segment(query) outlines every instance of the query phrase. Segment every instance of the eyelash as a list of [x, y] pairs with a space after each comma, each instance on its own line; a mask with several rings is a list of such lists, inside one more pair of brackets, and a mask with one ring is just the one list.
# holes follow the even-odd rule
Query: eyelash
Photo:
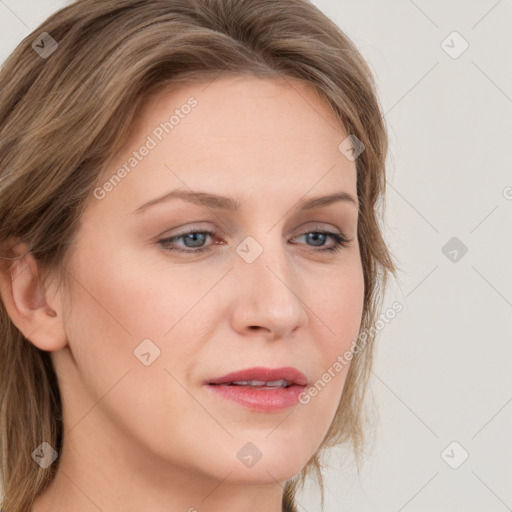
[[[172, 237], [159, 240], [158, 243], [166, 250], [172, 252], [195, 254], [204, 252], [210, 250], [210, 246], [187, 250], [183, 249], [165, 247], [167, 244], [185, 237], [190, 234], [203, 234], [211, 236], [213, 239], [216, 234], [215, 231], [190, 229], [190, 230]], [[320, 231], [309, 231], [297, 236], [299, 237], [313, 233], [327, 235], [331, 237], [334, 241], [334, 246], [325, 248], [313, 249], [314, 252], [327, 252], [334, 253], [339, 251], [348, 246], [352, 239], [348, 239], [343, 233], [338, 233], [330, 231], [322, 230]]]

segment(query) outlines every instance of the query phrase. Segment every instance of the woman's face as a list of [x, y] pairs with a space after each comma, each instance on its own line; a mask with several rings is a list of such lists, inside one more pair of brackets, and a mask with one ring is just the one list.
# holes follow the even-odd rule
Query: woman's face
[[[69, 346], [52, 353], [62, 389], [66, 435], [74, 439], [74, 448], [93, 461], [99, 449], [118, 461], [120, 468], [135, 466], [144, 478], [165, 477], [179, 468], [204, 476], [236, 482], [266, 483], [290, 479], [306, 464], [326, 435], [341, 397], [349, 365], [334, 373], [332, 367], [357, 336], [362, 316], [364, 285], [357, 235], [358, 213], [355, 162], [340, 151], [339, 145], [346, 137], [326, 103], [309, 87], [297, 82], [245, 77], [225, 78], [180, 88], [155, 99], [138, 121], [136, 134], [107, 167], [104, 184], [96, 190], [83, 215], [70, 261], [71, 301], [60, 297], [68, 309], [64, 326]], [[331, 368], [331, 379], [308, 401], [289, 401], [291, 391], [208, 385], [212, 379], [252, 367], [295, 368], [305, 376], [310, 387]], [[338, 193], [350, 194], [356, 201], [339, 200], [303, 209], [303, 202]], [[333, 252], [337, 240], [321, 231], [341, 234], [352, 241]], [[184, 195], [142, 207], [174, 190]], [[241, 400], [255, 400], [256, 406], [227, 398], [225, 392], [233, 392]]]

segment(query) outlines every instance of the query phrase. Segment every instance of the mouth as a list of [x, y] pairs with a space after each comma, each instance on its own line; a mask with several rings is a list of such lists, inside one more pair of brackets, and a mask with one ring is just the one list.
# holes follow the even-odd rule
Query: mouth
[[273, 369], [259, 367], [228, 374], [205, 382], [207, 388], [217, 395], [251, 410], [261, 412], [278, 412], [297, 404], [300, 395], [306, 387], [307, 379], [303, 373], [292, 367]]
[[236, 381], [224, 383], [216, 384], [210, 383], [210, 385], [227, 386], [248, 386], [255, 389], [270, 389], [287, 388], [296, 384], [284, 379], [278, 379], [280, 380], [270, 381], [266, 382], [266, 381], [253, 380], [243, 381]]

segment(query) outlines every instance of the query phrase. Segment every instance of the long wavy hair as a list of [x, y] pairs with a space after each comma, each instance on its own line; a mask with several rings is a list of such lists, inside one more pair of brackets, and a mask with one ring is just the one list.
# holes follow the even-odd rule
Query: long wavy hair
[[[327, 16], [306, 0], [77, 0], [51, 16], [21, 42], [0, 68], [0, 269], [8, 275], [12, 257], [10, 250], [15, 241], [23, 240], [40, 265], [43, 286], [49, 276], [57, 277], [66, 286], [65, 266], [80, 217], [111, 156], [127, 141], [138, 116], [149, 100], [172, 85], [230, 73], [301, 80], [315, 88], [326, 101], [347, 133], [355, 135], [366, 147], [356, 160], [359, 209], [358, 232], [365, 287], [363, 314], [360, 331], [367, 333], [364, 347], [354, 353], [336, 415], [317, 452], [310, 459], [305, 467], [285, 484], [282, 505], [284, 512], [296, 511], [296, 494], [303, 486], [308, 475], [316, 476], [321, 488], [323, 507], [322, 455], [327, 448], [349, 442], [353, 449], [359, 472], [368, 418], [363, 405], [372, 363], [376, 323], [388, 275], [397, 271], [381, 232], [385, 186], [385, 163], [388, 140], [373, 75], [353, 43]], [[43, 439], [60, 452], [63, 438], [63, 419], [58, 381], [49, 352], [38, 349], [16, 328], [0, 300], [0, 425], [4, 512], [26, 512], [55, 476], [59, 459], [46, 470], [36, 464], [30, 455]]]

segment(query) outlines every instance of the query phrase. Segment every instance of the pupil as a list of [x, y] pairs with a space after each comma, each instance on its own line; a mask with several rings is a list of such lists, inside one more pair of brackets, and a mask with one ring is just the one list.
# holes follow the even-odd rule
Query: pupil
[[[185, 240], [191, 240], [192, 242], [196, 241], [197, 242], [198, 241], [197, 238], [200, 237], [204, 237], [206, 235], [202, 233], [191, 233], [193, 234], [188, 234]], [[187, 247], [197, 247], [201, 245], [201, 243], [195, 245], [189, 246]], [[200, 242], [204, 242], [205, 241], [200, 239], [202, 238], [199, 238], [199, 243]]]
[[[314, 242], [315, 241], [318, 241], [318, 237], [320, 237], [320, 242], [323, 242], [323, 238], [321, 238], [326, 236], [326, 235], [322, 233], [309, 233], [308, 235], [311, 241], [312, 238]], [[320, 243], [316, 245], [322, 245], [322, 243]]]

